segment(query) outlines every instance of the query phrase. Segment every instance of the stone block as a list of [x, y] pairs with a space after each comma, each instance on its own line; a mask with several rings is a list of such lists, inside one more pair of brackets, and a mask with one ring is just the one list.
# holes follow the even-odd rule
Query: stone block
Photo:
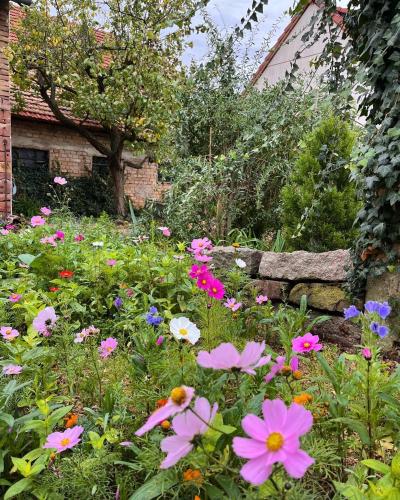
[[246, 248], [235, 248], [231, 246], [226, 247], [218, 246], [212, 250], [211, 254], [213, 258], [212, 264], [216, 267], [214, 268], [228, 270], [233, 268], [236, 266], [235, 261], [237, 258], [242, 260], [247, 264], [243, 271], [252, 276], [257, 276], [263, 251]]
[[276, 280], [301, 281], [305, 280], [310, 281], [342, 282], [345, 281], [347, 270], [351, 264], [350, 252], [347, 250], [337, 250], [333, 251], [320, 253], [314, 253], [302, 251], [298, 251], [291, 253], [286, 253], [264, 252], [261, 260], [259, 273], [261, 277]]
[[269, 299], [274, 300], [284, 301], [287, 299], [289, 287], [289, 283], [287, 282], [271, 280], [252, 280], [251, 286], [257, 289], [259, 294], [266, 295]]
[[289, 295], [289, 301], [296, 304], [300, 304], [300, 300], [303, 295], [307, 295], [307, 302], [310, 307], [326, 311], [335, 312], [343, 312], [344, 308], [350, 305], [342, 288], [336, 285], [331, 285], [323, 283], [299, 283], [293, 287]]
[[348, 351], [356, 351], [361, 341], [361, 330], [359, 326], [350, 321], [346, 321], [343, 317], [332, 317], [328, 320], [316, 325], [312, 329], [312, 333], [318, 335], [322, 341], [334, 343], [338, 345], [342, 348]]

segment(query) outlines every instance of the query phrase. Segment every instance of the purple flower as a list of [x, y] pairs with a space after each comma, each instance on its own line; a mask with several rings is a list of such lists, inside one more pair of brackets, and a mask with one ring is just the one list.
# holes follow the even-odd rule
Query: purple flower
[[114, 301], [114, 306], [118, 309], [123, 306], [123, 301], [121, 297], [117, 297]]
[[20, 374], [23, 368], [19, 365], [10, 364], [3, 367], [3, 374], [8, 375], [15, 375]]
[[163, 318], [162, 317], [157, 315], [158, 311], [156, 307], [152, 306], [153, 307], [150, 307], [149, 311], [146, 315], [146, 321], [149, 325], [156, 326], [157, 326], [163, 322]]
[[84, 430], [83, 426], [76, 426], [67, 429], [63, 432], [54, 432], [47, 436], [46, 444], [42, 447], [44, 448], [56, 449], [56, 453], [60, 453], [77, 445], [80, 441], [80, 437]]
[[387, 302], [384, 303], [379, 303], [378, 307], [378, 311], [377, 311], [379, 315], [383, 320], [387, 318], [390, 314], [391, 312], [391, 308]]
[[164, 336], [159, 336], [156, 341], [156, 344], [159, 346], [163, 344], [164, 340]]
[[100, 355], [102, 358], [106, 358], [111, 355], [113, 351], [117, 348], [118, 344], [118, 342], [115, 338], [111, 337], [110, 337], [103, 341], [102, 341], [100, 346], [98, 350], [99, 350]]
[[16, 303], [20, 301], [22, 297], [22, 295], [17, 293], [12, 293], [8, 298], [9, 301], [15, 303]]
[[344, 316], [345, 320], [348, 320], [352, 318], [357, 317], [361, 314], [361, 311], [358, 310], [355, 305], [351, 305], [349, 308], [345, 309], [344, 310]]

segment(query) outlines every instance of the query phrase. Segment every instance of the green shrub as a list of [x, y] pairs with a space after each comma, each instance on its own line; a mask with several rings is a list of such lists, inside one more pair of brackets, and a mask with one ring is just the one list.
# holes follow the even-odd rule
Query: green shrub
[[349, 164], [353, 147], [357, 135], [345, 121], [330, 115], [327, 119], [322, 120], [317, 128], [305, 138], [302, 147], [302, 151], [290, 176], [287, 184], [282, 191], [282, 217], [284, 234], [290, 247], [295, 250], [299, 249], [320, 252], [340, 248], [348, 248], [356, 236], [357, 231], [352, 225], [359, 207], [357, 203], [355, 185], [349, 181]]

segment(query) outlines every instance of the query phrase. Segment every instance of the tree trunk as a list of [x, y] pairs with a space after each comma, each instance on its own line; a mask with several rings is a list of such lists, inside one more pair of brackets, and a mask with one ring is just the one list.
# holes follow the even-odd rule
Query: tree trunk
[[122, 159], [122, 151], [109, 159], [109, 167], [113, 183], [113, 188], [114, 192], [115, 202], [116, 211], [119, 216], [125, 216], [126, 212], [125, 206], [124, 185], [124, 169]]

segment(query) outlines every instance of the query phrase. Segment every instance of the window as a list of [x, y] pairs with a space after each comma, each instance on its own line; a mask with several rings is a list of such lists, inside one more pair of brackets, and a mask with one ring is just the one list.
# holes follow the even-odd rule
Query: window
[[92, 175], [94, 176], [98, 176], [103, 178], [107, 178], [109, 174], [109, 162], [108, 158], [104, 157], [97, 156], [93, 156], [92, 161]]
[[48, 151], [40, 150], [36, 149], [20, 148], [12, 147], [12, 157], [13, 171], [21, 169], [27, 170], [31, 170], [37, 173], [38, 171], [46, 173], [50, 172], [49, 171], [49, 156]]

